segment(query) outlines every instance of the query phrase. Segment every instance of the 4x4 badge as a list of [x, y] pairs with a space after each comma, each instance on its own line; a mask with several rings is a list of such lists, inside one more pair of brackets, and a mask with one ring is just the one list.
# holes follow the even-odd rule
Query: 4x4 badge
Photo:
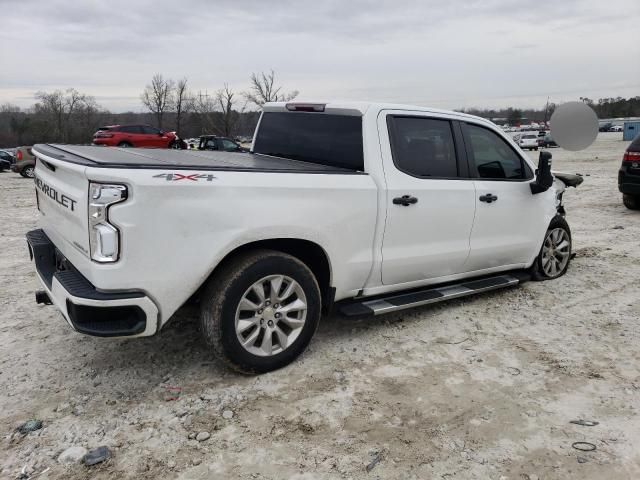
[[164, 173], [162, 174], [154, 175], [153, 178], [164, 178], [168, 181], [178, 181], [182, 180], [197, 181], [201, 179], [205, 179], [207, 181], [211, 181], [216, 178], [213, 174], [197, 174], [185, 175], [178, 173]]

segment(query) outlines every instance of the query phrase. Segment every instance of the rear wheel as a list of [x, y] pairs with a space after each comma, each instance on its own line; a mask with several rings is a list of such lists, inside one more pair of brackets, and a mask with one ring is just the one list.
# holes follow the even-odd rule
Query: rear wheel
[[120, 142], [118, 145], [118, 147], [123, 148], [131, 148], [132, 146], [133, 145], [128, 142]]
[[640, 195], [623, 194], [623, 202], [626, 208], [633, 210], [640, 210]]
[[211, 346], [215, 355], [236, 370], [245, 373], [262, 373], [280, 368], [290, 363], [304, 351], [316, 330], [320, 319], [321, 299], [318, 284], [313, 274], [306, 265], [293, 256], [272, 250], [258, 250], [238, 257], [227, 263], [221, 272], [212, 277], [205, 288], [201, 300], [201, 327], [206, 343]]
[[35, 170], [33, 166], [26, 166], [28, 167], [24, 167], [20, 173], [23, 177], [28, 178], [34, 178], [35, 172]]
[[567, 271], [571, 257], [572, 245], [571, 232], [569, 226], [564, 218], [558, 215], [551, 222], [546, 233], [541, 249], [534, 263], [531, 268], [531, 273], [534, 280], [542, 281], [557, 278], [563, 275]]

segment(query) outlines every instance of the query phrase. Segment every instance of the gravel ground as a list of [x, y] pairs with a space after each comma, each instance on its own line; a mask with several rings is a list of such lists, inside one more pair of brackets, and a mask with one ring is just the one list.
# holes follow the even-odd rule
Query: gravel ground
[[[585, 174], [585, 184], [565, 195], [576, 255], [567, 274], [556, 281], [526, 284], [518, 288], [360, 321], [334, 317], [325, 319], [308, 351], [294, 365], [259, 377], [238, 376], [217, 364], [198, 338], [195, 310], [183, 310], [157, 337], [134, 340], [106, 340], [73, 333], [53, 307], [36, 306], [32, 295], [38, 286], [23, 235], [37, 223], [32, 182], [11, 173], [0, 173], [1, 292], [0, 297], [0, 478], [78, 479], [345, 478], [619, 479], [640, 477], [640, 427], [639, 304], [640, 258], [640, 214], [623, 208], [615, 177], [626, 144], [619, 134], [601, 134], [593, 147], [577, 154], [554, 148], [554, 169]], [[108, 461], [89, 468], [77, 462], [78, 452], [108, 445], [113, 455]], [[24, 435], [14, 429], [34, 417], [43, 421], [44, 428]], [[591, 442], [597, 449], [583, 453], [571, 447], [577, 441]], [[600, 422], [592, 427], [569, 423], [580, 418]]]

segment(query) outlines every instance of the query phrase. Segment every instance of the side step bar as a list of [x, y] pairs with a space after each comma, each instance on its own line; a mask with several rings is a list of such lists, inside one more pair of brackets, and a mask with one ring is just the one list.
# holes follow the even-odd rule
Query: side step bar
[[520, 276], [508, 275], [500, 275], [441, 287], [422, 290], [369, 300], [357, 301], [339, 306], [339, 312], [348, 317], [356, 317], [383, 314], [414, 307], [440, 302], [484, 292], [517, 285], [526, 279]]

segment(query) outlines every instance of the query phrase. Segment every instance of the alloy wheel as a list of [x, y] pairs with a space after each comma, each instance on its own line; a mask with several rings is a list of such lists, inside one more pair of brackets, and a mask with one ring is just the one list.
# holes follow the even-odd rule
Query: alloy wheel
[[567, 231], [562, 228], [556, 228], [548, 232], [543, 246], [542, 255], [542, 268], [546, 276], [550, 278], [556, 277], [562, 274], [569, 261], [571, 249], [571, 243]]
[[307, 317], [307, 299], [303, 289], [299, 283], [290, 277], [283, 275], [270, 275], [259, 280], [249, 287], [242, 296], [236, 311], [235, 326], [237, 339], [246, 351], [258, 356], [271, 356], [281, 353], [295, 341], [301, 333]]

